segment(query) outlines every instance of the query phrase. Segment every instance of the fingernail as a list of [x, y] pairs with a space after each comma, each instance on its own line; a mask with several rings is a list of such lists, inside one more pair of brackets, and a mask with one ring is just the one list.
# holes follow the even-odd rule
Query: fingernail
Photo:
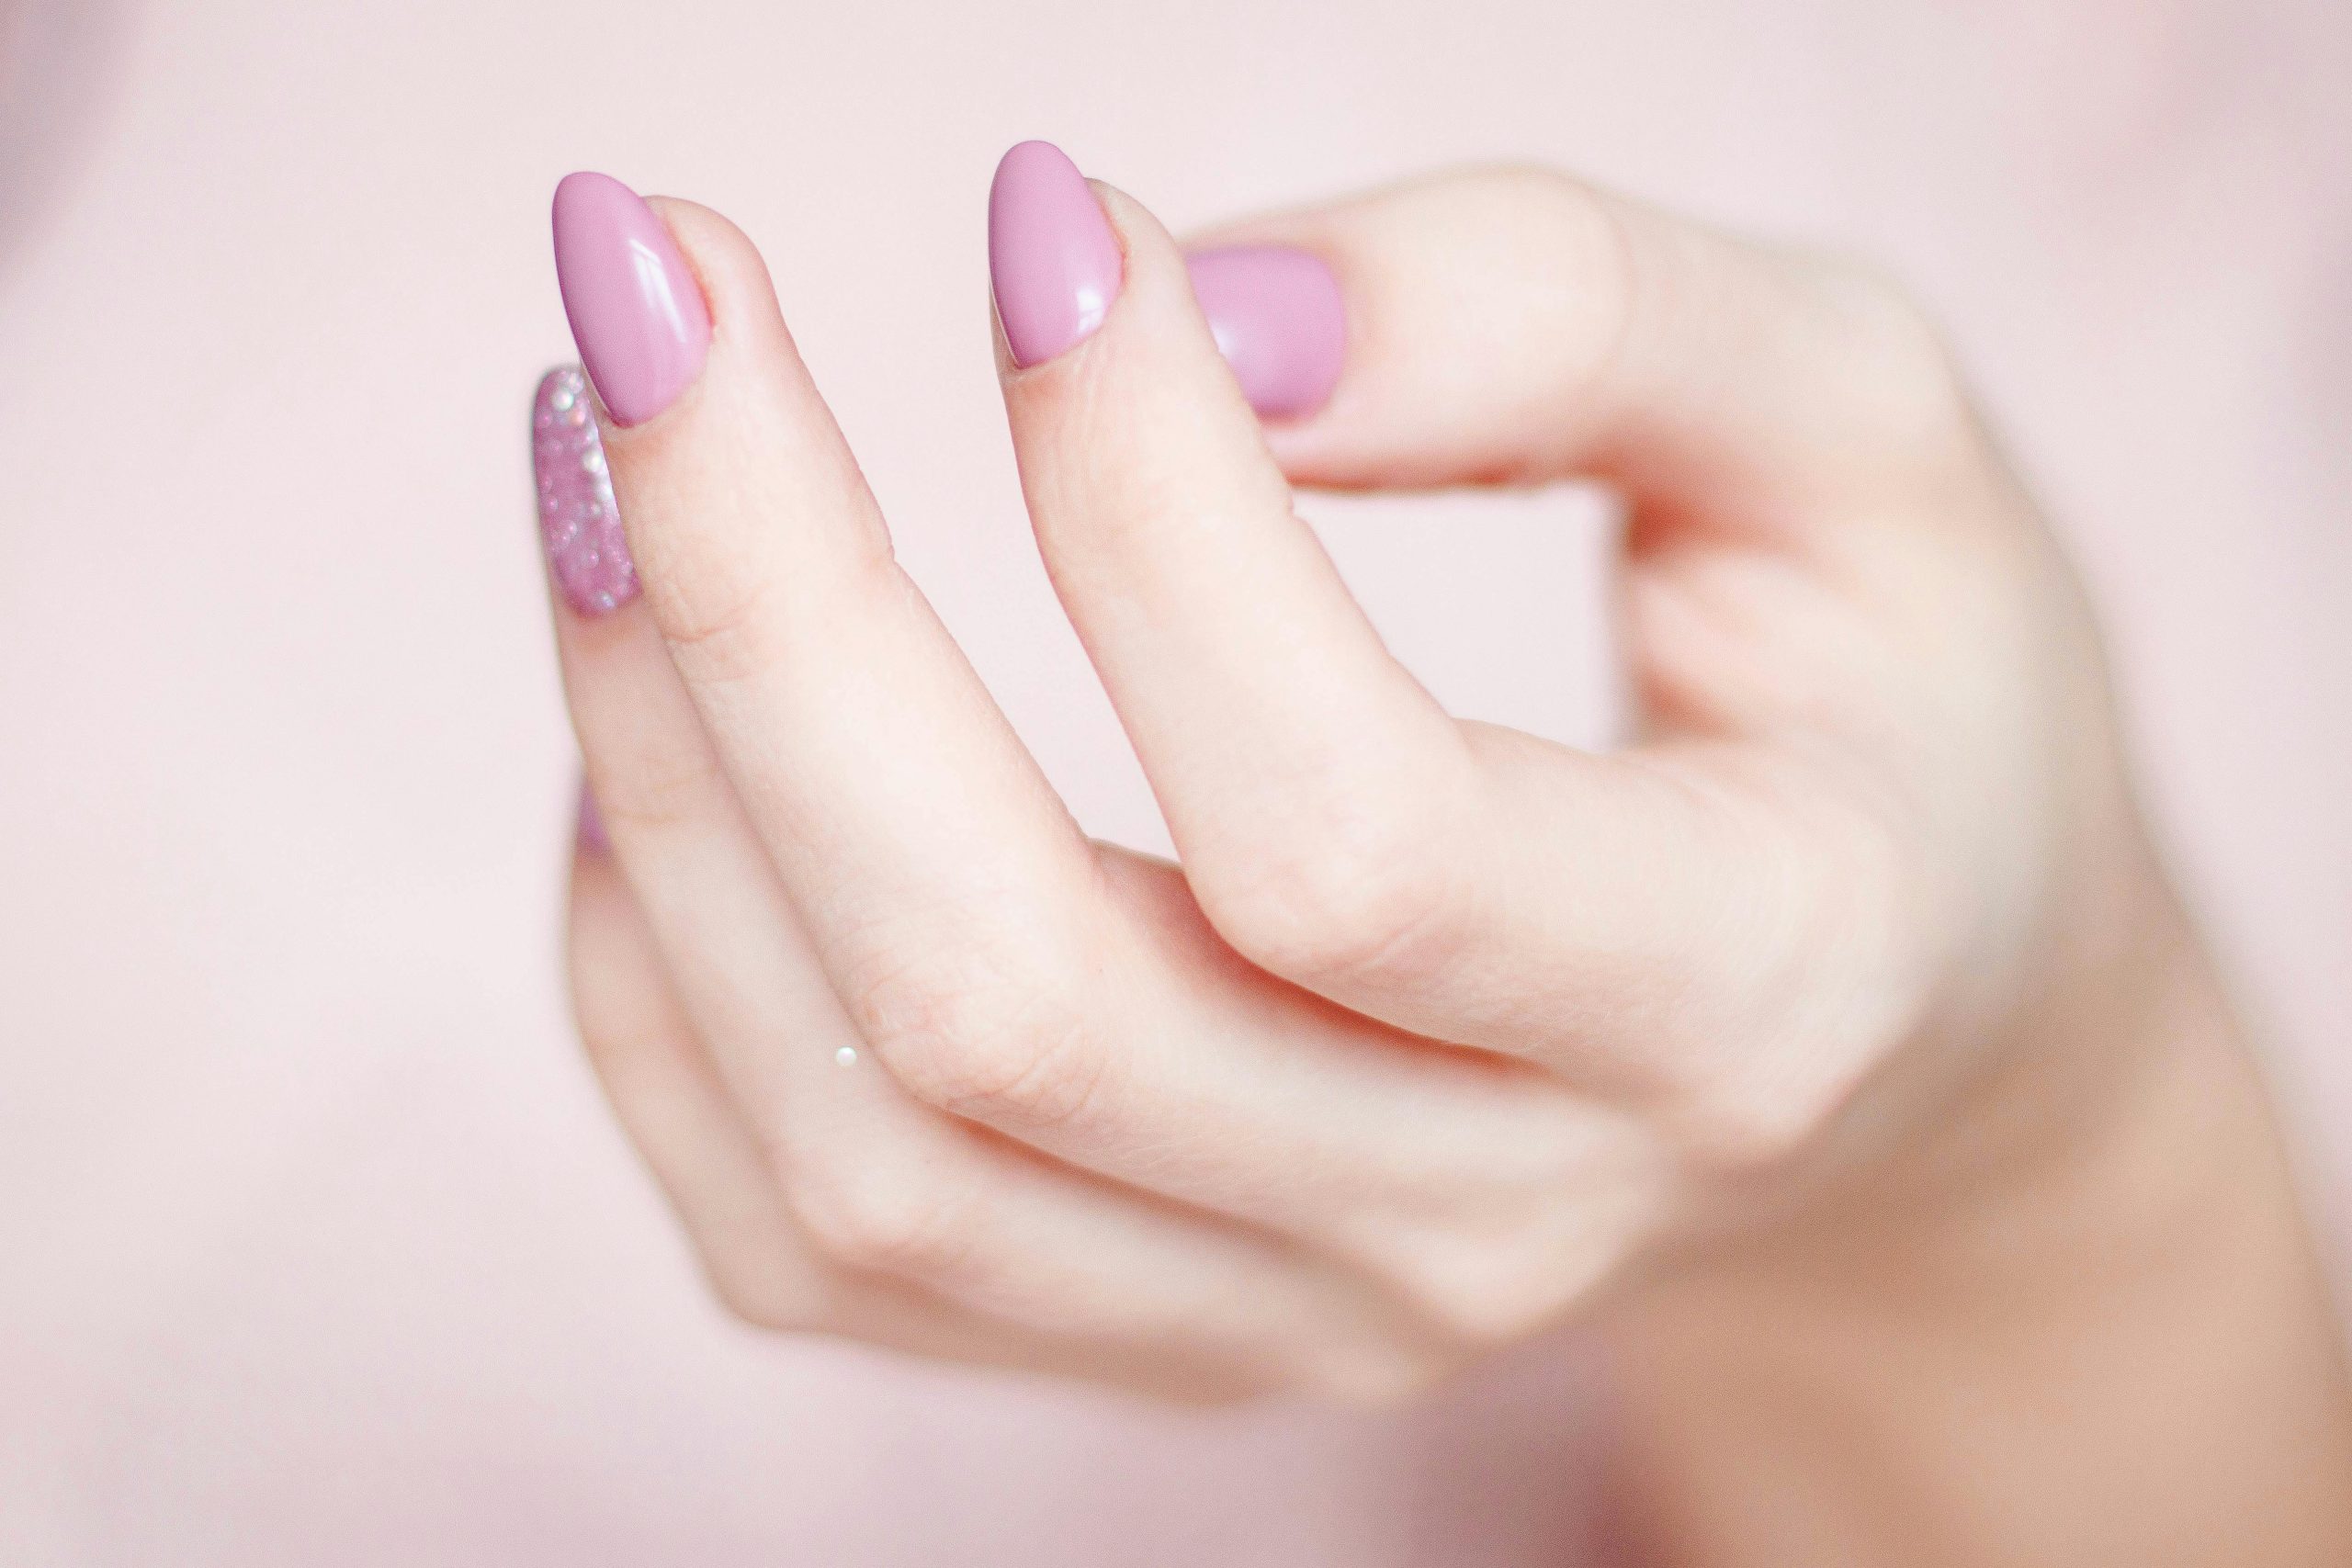
[[541, 536], [550, 570], [565, 599], [581, 615], [593, 616], [607, 613], [637, 597], [639, 582], [618, 515], [596, 421], [592, 414], [587, 379], [577, 367], [563, 367], [548, 372], [539, 385], [533, 412], [533, 450]]
[[1100, 326], [1121, 287], [1123, 254], [1092, 191], [1071, 161], [1057, 146], [1034, 140], [1011, 148], [998, 166], [989, 196], [989, 248], [996, 309], [1013, 360], [1024, 368], [1054, 357], [1080, 343]]
[[661, 219], [628, 187], [602, 174], [574, 173], [559, 183], [553, 203], [554, 250], [560, 287], [580, 357], [607, 411], [623, 425], [640, 423], [664, 411], [700, 372], [710, 338], [710, 321], [700, 290]]
[[1236, 246], [1200, 251], [1186, 258], [1193, 287], [1219, 347], [1253, 409], [1268, 419], [1295, 419], [1313, 413], [1329, 400], [1340, 376], [1346, 351], [1346, 313], [1339, 285], [1328, 264], [1311, 253], [1285, 246]]
[[594, 795], [583, 778], [579, 790], [576, 818], [575, 840], [580, 852], [591, 854], [609, 853], [610, 840]]

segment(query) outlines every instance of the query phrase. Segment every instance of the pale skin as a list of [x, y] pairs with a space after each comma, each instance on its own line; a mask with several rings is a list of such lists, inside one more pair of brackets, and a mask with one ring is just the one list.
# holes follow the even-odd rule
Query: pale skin
[[[605, 440], [644, 597], [607, 618], [555, 615], [572, 716], [612, 843], [574, 863], [571, 966], [582, 1032], [620, 1117], [676, 1207], [720, 1298], [752, 1323], [1201, 1401], [1286, 1393], [1394, 1401], [1500, 1348], [1577, 1321], [1610, 1345], [1625, 1398], [1624, 1518], [1639, 1551], [1668, 1562], [2352, 1562], [2352, 1393], [2322, 1277], [2242, 1034], [2150, 848], [2122, 764], [2096, 633], [2062, 558], [1920, 312], [1866, 268], [1728, 238], [1541, 172], [1449, 175], [1218, 235], [1306, 247], [1331, 264], [1349, 303], [1350, 356], [1330, 405], [1296, 424], [1261, 425], [1218, 357], [1166, 232], [1130, 198], [1100, 189], [1127, 260], [1101, 330], [1054, 360], [1001, 370], [1037, 546], [1167, 817], [1180, 865], [1088, 840], [891, 554], [887, 526], [798, 356], [752, 244], [707, 209], [657, 203], [706, 292], [714, 338], [699, 378], [662, 414]], [[1450, 717], [1386, 651], [1293, 508], [1293, 486], [1402, 489], [1600, 479], [1628, 501], [1622, 631], [1644, 728], [1606, 755]]]

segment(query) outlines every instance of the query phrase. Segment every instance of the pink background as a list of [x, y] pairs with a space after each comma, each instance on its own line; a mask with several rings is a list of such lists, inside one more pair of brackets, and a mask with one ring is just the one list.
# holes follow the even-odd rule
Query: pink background
[[[559, 1001], [553, 914], [572, 764], [542, 620], [524, 413], [536, 375], [569, 351], [546, 252], [551, 183], [582, 164], [720, 206], [764, 244], [798, 335], [895, 518], [908, 559], [1087, 820], [1145, 842], [1159, 831], [1024, 537], [989, 365], [981, 215], [992, 160], [1013, 139], [1044, 134], [1181, 226], [1467, 158], [1547, 159], [1720, 219], [1870, 248], [1897, 263], [1945, 314], [2109, 614], [2155, 814], [2267, 1030], [2309, 1165], [2351, 1195], [2352, 631], [2352, 16], [2337, 2], [1704, 0], [1202, 0], [1186, 7], [415, 0], [396, 7], [247, 0], [126, 7], [62, 0], [7, 18], [0, 149], [0, 1561], [12, 1564], [605, 1563], [1495, 1565], [1576, 1560], [1592, 1406], [1567, 1350], [1538, 1351], [1408, 1418], [1183, 1416], [735, 1332], [705, 1303], [680, 1245], [571, 1055]], [[1344, 564], [1407, 657], [1462, 709], [1584, 737], [1607, 725], [1592, 508], [1559, 496], [1319, 508]]]

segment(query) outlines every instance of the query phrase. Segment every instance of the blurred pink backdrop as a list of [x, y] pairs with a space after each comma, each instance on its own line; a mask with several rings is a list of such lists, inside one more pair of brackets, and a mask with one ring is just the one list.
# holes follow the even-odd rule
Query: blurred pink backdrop
[[[2155, 815], [2258, 1015], [2333, 1233], [2352, 1212], [2352, 15], [2332, 0], [1996, 0], [1992, 3], [1206, 0], [1178, 9], [1013, 0], [993, 6], [418, 0], [398, 8], [243, 0], [140, 6], [0, 5], [0, 1562], [59, 1564], [763, 1563], [1515, 1567], [1583, 1555], [1600, 1411], [1572, 1348], [1540, 1349], [1408, 1417], [1170, 1414], [808, 1343], [763, 1343], [722, 1323], [572, 1054], [559, 998], [554, 913], [572, 763], [544, 630], [524, 415], [536, 374], [570, 352], [546, 254], [548, 189], [579, 165], [719, 206], [764, 244], [795, 329], [895, 519], [905, 555], [1082, 816], [1101, 832], [1157, 844], [1148, 800], [1045, 587], [1020, 516], [989, 365], [981, 220], [989, 169], [1009, 141], [1047, 135], [1179, 227], [1464, 159], [1544, 159], [1722, 220], [1871, 249], [1896, 263], [1944, 313], [2107, 611]], [[1595, 506], [1556, 496], [1317, 507], [1344, 566], [1405, 656], [1464, 711], [1591, 739], [1611, 724]]]

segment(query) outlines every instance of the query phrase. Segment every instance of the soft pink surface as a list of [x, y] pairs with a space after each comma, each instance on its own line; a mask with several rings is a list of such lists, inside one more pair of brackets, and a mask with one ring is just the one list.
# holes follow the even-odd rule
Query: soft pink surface
[[[797, 333], [897, 522], [906, 557], [1091, 825], [1157, 843], [1148, 799], [1044, 584], [1023, 530], [991, 377], [983, 218], [990, 164], [1016, 139], [1044, 134], [1180, 227], [1468, 157], [1545, 158], [1724, 219], [1867, 246], [1894, 259], [1943, 309], [2108, 608], [2157, 814], [2274, 1035], [2311, 1157], [2351, 1191], [2352, 711], [2352, 25], [2341, 5], [2011, 0], [1987, 5], [1204, 0], [1182, 11], [1032, 0], [987, 6], [441, 0], [389, 7], [216, 0], [132, 12], [108, 104], [38, 231], [0, 237], [0, 1562], [432, 1563], [1503, 1565], [1576, 1560], [1588, 1405], [1568, 1357], [1539, 1355], [1408, 1420], [1168, 1416], [807, 1344], [760, 1344], [722, 1325], [571, 1052], [559, 1002], [553, 914], [573, 767], [543, 626], [526, 412], [538, 372], [570, 352], [545, 239], [553, 181], [583, 164], [719, 206], [765, 244]], [[1342, 560], [1406, 656], [1463, 710], [1583, 736], [1606, 725], [1589, 512], [1558, 497], [1323, 507]]]

